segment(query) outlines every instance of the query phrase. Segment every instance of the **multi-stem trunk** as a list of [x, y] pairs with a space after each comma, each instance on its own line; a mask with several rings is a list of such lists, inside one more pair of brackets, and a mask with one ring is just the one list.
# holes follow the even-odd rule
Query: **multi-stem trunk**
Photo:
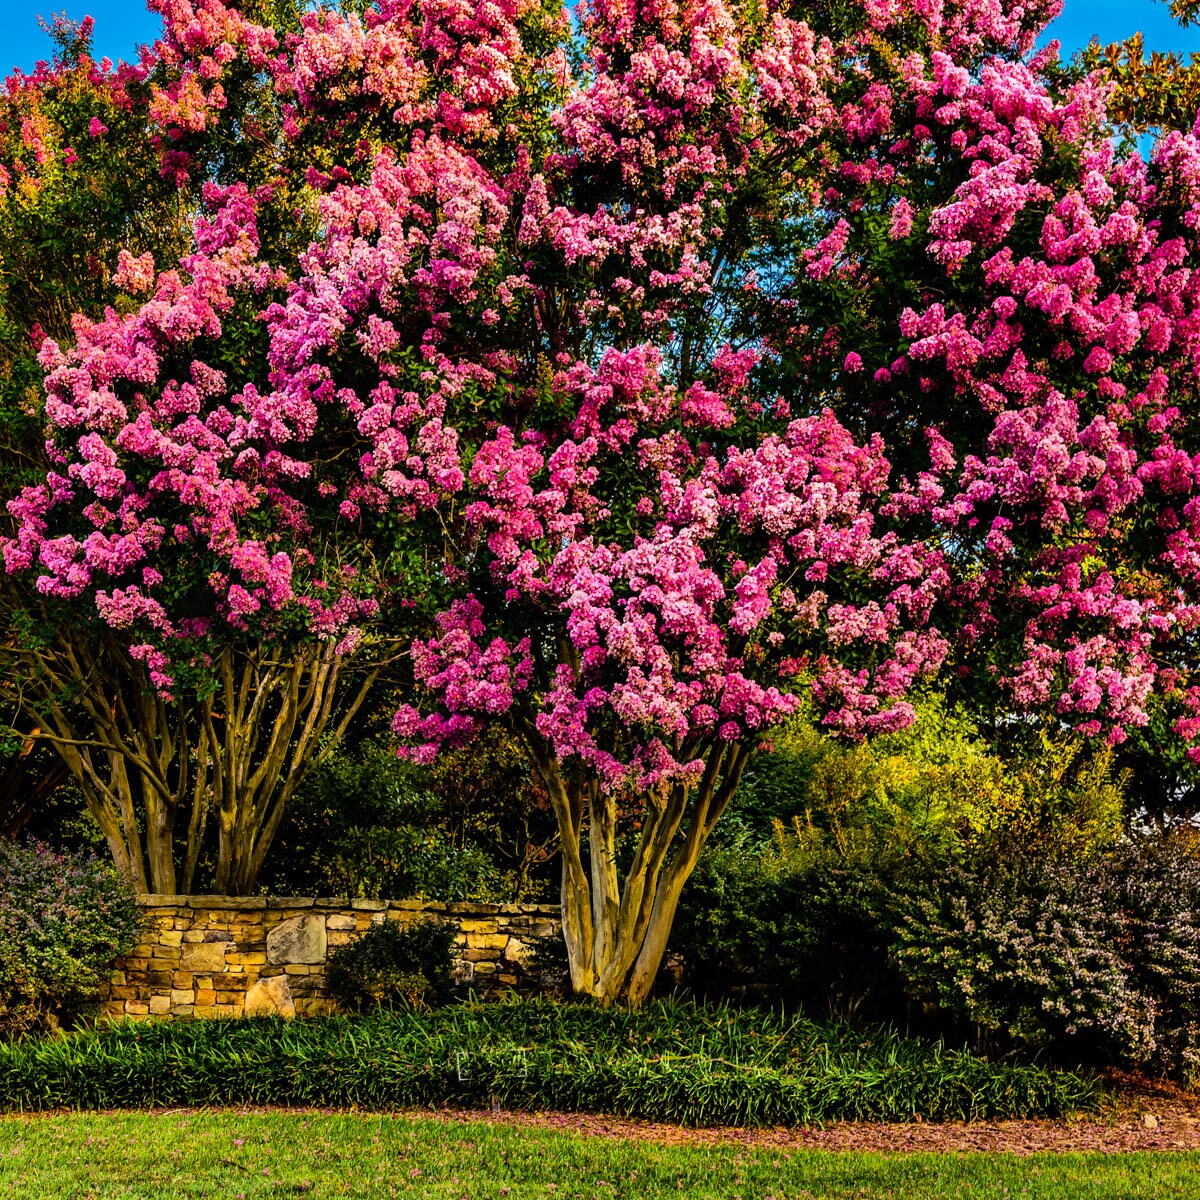
[[338, 744], [380, 673], [379, 666], [368, 668], [347, 688], [343, 661], [331, 643], [301, 647], [282, 657], [226, 650], [215, 663], [219, 685], [213, 693], [185, 703], [165, 700], [151, 688], [142, 668], [112, 642], [97, 650], [86, 640], [63, 636], [53, 647], [29, 652], [30, 679], [20, 703], [78, 782], [90, 812], [106, 838], [116, 866], [137, 891], [174, 894], [191, 891], [213, 820], [216, 825], [215, 889], [237, 895], [252, 893], [287, 804], [303, 780]]
[[[559, 828], [562, 850], [562, 923], [573, 992], [607, 1003], [618, 1002], [638, 1006], [648, 998], [662, 963], [684, 885], [693, 872], [712, 829], [732, 799], [752, 750], [739, 744], [717, 742], [693, 755], [707, 763], [700, 779], [671, 783], [639, 796], [619, 796], [604, 791], [596, 780], [569, 775], [548, 753], [545, 744], [532, 732], [526, 734], [539, 775], [549, 792]], [[642, 821], [630, 863], [623, 873], [617, 859], [618, 827], [623, 807], [625, 819]]]

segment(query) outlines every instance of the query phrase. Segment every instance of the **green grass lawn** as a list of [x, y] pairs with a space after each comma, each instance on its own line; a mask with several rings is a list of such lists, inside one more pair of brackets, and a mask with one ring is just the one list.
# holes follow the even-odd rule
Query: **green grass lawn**
[[1191, 1200], [1200, 1194], [1200, 1154], [1164, 1153], [1012, 1156], [995, 1154], [881, 1155], [811, 1151], [787, 1154], [775, 1148], [671, 1147], [527, 1128], [378, 1115], [279, 1113], [56, 1114], [0, 1119], [0, 1198], [15, 1200], [258, 1200], [269, 1197], [427, 1197], [439, 1200], [613, 1200], [688, 1196], [730, 1200], [807, 1200], [876, 1197], [893, 1200], [1030, 1197], [1045, 1200]]

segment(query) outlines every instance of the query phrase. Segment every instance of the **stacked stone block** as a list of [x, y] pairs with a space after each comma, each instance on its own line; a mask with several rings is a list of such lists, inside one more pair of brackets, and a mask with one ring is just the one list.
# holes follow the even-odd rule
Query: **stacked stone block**
[[307, 1016], [335, 1011], [326, 986], [325, 965], [329, 950], [344, 944], [373, 923], [391, 919], [408, 923], [430, 918], [446, 920], [458, 925], [454, 967], [456, 981], [473, 985], [482, 995], [507, 990], [529, 995], [541, 991], [541, 982], [527, 967], [532, 938], [558, 933], [558, 906], [549, 905], [446, 904], [431, 902], [299, 898], [147, 895], [139, 898], [144, 914], [143, 941], [116, 963], [113, 978], [102, 991], [103, 1010], [109, 1017], [229, 1017], [274, 1013]]

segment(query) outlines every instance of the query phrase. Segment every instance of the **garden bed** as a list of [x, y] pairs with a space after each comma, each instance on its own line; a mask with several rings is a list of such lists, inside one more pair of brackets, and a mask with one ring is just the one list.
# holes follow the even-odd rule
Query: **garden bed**
[[165, 1023], [130, 1022], [55, 1039], [29, 1039], [0, 1047], [0, 1100], [10, 1111], [243, 1105], [284, 1105], [394, 1109], [417, 1106], [593, 1112], [690, 1125], [810, 1125], [842, 1120], [909, 1121], [1057, 1116], [1096, 1108], [1103, 1093], [1095, 1077], [1029, 1065], [1002, 1064], [890, 1033], [824, 1025], [774, 1012], [658, 1002], [639, 1012], [527, 1001], [503, 1004], [463, 1004], [429, 1012], [293, 1021], [270, 1019]]

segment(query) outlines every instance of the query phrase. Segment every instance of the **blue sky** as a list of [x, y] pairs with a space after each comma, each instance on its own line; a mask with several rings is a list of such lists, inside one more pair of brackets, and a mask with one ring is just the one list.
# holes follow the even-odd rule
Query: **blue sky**
[[[75, 20], [90, 14], [96, 19], [96, 50], [103, 56], [133, 58], [137, 44], [153, 40], [159, 31], [159, 19], [145, 11], [143, 0], [0, 0], [0, 75], [15, 65], [30, 70], [37, 59], [49, 55], [50, 43], [37, 24], [38, 14], [48, 17], [64, 10]], [[1087, 43], [1094, 34], [1106, 42], [1123, 38], [1141, 29], [1150, 49], [1200, 52], [1200, 27], [1181, 30], [1170, 17], [1166, 4], [1152, 0], [1066, 0], [1065, 12], [1052, 29], [1068, 53]]]

